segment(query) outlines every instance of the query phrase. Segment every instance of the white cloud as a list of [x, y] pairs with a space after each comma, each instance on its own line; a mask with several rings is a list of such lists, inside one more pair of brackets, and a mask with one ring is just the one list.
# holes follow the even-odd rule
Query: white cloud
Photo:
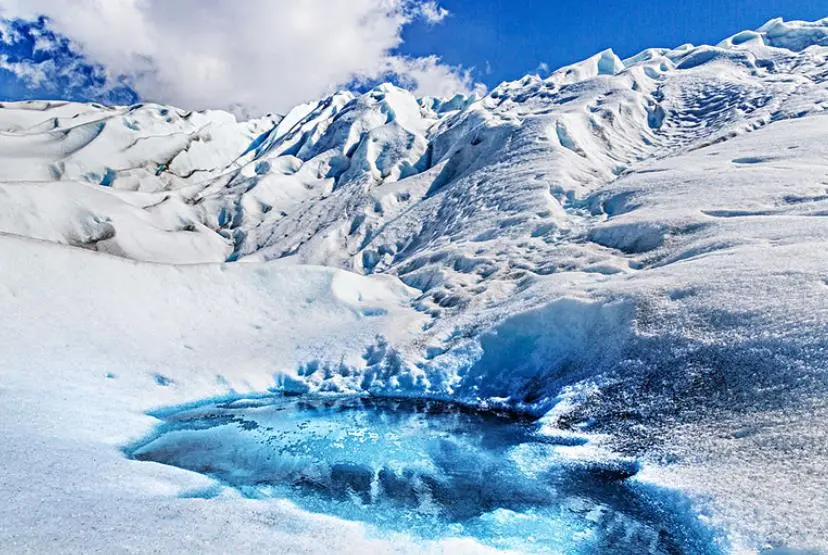
[[428, 23], [435, 24], [442, 22], [449, 14], [448, 10], [438, 5], [436, 1], [423, 2], [419, 7], [419, 11], [421, 15]]
[[419, 0], [175, 0], [0, 0], [0, 9], [5, 17], [49, 16], [55, 29], [74, 41], [90, 59], [103, 64], [111, 73], [132, 75], [138, 91], [144, 97], [190, 108], [243, 106], [253, 112], [283, 111], [298, 103], [321, 96], [359, 76], [378, 76], [392, 68], [422, 91], [451, 93], [475, 87], [467, 70], [443, 65], [434, 57], [409, 59], [392, 56], [390, 52], [401, 43], [401, 29], [418, 16], [434, 24], [448, 15], [436, 2]]
[[402, 81], [407, 85], [419, 96], [449, 97], [459, 92], [473, 92], [479, 95], [485, 94], [485, 86], [474, 81], [470, 70], [444, 64], [435, 56], [412, 58], [395, 56], [387, 58], [385, 62], [386, 73], [392, 73], [400, 76]]
[[10, 61], [9, 57], [5, 55], [0, 55], [0, 69], [7, 71], [11, 73], [35, 87], [39, 86], [47, 81], [47, 74], [46, 69], [43, 64], [37, 65]]

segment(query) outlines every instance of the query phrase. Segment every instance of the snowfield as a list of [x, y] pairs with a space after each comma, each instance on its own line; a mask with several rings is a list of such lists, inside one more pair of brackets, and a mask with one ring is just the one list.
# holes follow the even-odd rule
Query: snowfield
[[152, 104], [118, 107], [55, 102], [3, 103], [0, 112], [0, 441], [1, 545], [9, 552], [169, 552], [261, 550], [269, 552], [488, 552], [472, 539], [418, 540], [380, 533], [364, 525], [304, 512], [287, 501], [250, 500], [227, 488], [209, 500], [199, 493], [217, 486], [206, 476], [159, 464], [127, 460], [120, 449], [152, 430], [154, 409], [218, 398], [277, 391], [423, 397], [520, 410], [540, 418], [547, 433], [587, 437], [588, 447], [561, 447], [575, 459], [610, 452], [639, 460], [643, 470], [633, 479], [678, 489], [719, 536], [720, 550], [733, 553], [828, 551], [828, 110], [828, 18], [815, 22], [772, 22], [712, 45], [650, 50], [623, 61], [610, 50], [548, 75], [502, 84], [483, 98], [423, 99], [386, 83], [360, 96], [346, 91], [279, 115], [241, 123], [224, 112], [194, 112]]

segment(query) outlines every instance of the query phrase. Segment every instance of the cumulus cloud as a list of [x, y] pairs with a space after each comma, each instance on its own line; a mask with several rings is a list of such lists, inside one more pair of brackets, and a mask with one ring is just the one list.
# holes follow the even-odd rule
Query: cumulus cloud
[[35, 65], [12, 61], [5, 55], [0, 55], [0, 68], [31, 84], [35, 87], [40, 86], [47, 81], [49, 67], [44, 67], [44, 65]]
[[392, 71], [419, 93], [441, 95], [470, 91], [476, 86], [467, 70], [442, 64], [437, 58], [402, 58], [391, 53], [401, 43], [402, 28], [418, 17], [434, 25], [449, 14], [434, 1], [412, 0], [349, 0], [345, 2], [326, 0], [73, 0], [0, 0], [0, 12], [5, 17], [33, 18], [41, 14], [49, 17], [55, 30], [69, 37], [84, 54], [114, 74], [129, 76], [143, 97], [191, 108], [242, 106], [252, 112], [284, 111], [295, 104], [318, 97], [360, 77], [380, 76]]
[[419, 11], [423, 18], [429, 23], [434, 24], [442, 22], [449, 14], [448, 10], [440, 6], [435, 1], [423, 2], [419, 7]]
[[395, 56], [386, 58], [384, 63], [385, 73], [397, 75], [404, 85], [408, 86], [417, 96], [449, 97], [459, 92], [473, 92], [481, 95], [485, 93], [485, 85], [475, 83], [470, 70], [454, 66], [445, 65], [435, 56], [412, 58]]

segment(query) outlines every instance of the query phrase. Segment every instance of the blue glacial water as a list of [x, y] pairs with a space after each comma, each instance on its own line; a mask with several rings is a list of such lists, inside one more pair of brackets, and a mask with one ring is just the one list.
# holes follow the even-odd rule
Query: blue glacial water
[[278, 396], [207, 404], [157, 413], [163, 423], [148, 437], [124, 450], [130, 458], [167, 464], [208, 475], [252, 498], [287, 498], [306, 510], [368, 523], [380, 535], [388, 531], [429, 539], [469, 537], [491, 547], [526, 553], [615, 553], [711, 554], [720, 552], [714, 532], [702, 526], [680, 495], [629, 479], [638, 469], [631, 461], [578, 462], [562, 454], [579, 441], [538, 436], [534, 422], [512, 414], [476, 410], [444, 402], [367, 398], [316, 398]]

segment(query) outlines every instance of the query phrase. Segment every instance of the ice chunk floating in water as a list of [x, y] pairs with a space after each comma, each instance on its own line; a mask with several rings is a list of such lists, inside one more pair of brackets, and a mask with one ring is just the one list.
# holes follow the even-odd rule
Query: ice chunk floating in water
[[405, 532], [424, 538], [471, 537], [489, 546], [529, 553], [719, 553], [713, 533], [697, 522], [686, 503], [676, 495], [627, 480], [637, 469], [629, 462], [584, 463], [560, 455], [571, 443], [536, 435], [533, 422], [510, 414], [482, 411], [435, 401], [364, 398], [313, 398], [280, 396], [201, 405], [157, 414], [164, 422], [151, 437], [125, 450], [131, 458], [159, 462], [206, 474], [252, 498], [289, 498], [305, 509], [369, 523], [381, 531]]

